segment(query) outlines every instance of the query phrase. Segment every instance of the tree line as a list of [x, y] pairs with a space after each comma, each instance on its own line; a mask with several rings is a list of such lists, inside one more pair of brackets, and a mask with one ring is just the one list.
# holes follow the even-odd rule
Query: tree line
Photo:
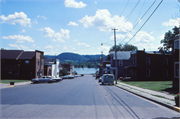
[[76, 62], [66, 61], [62, 63], [74, 65], [75, 68], [98, 68], [99, 66], [99, 62], [84, 62], [86, 61], [82, 62]]

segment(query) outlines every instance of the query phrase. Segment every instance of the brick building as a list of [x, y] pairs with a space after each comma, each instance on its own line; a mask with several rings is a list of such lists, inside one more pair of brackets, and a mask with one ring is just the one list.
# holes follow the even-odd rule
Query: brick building
[[37, 51], [32, 51], [14, 50], [1, 50], [1, 79], [29, 79], [36, 78], [42, 75], [43, 75], [44, 71], [44, 52], [36, 50]]

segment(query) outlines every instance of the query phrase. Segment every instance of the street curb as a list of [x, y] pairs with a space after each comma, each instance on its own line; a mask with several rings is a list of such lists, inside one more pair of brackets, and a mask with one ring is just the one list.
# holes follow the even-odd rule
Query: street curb
[[158, 101], [144, 96], [133, 92], [124, 88], [121, 87], [115, 84], [114, 86], [115, 86], [126, 91], [138, 96], [146, 99], [159, 104], [173, 110], [179, 112], [180, 114], [180, 108], [176, 106], [172, 106]]
[[1, 85], [2, 86], [1, 89], [6, 88], [17, 87], [22, 86], [29, 85], [33, 82], [28, 82], [26, 83], [17, 83], [13, 85], [7, 85], [3, 86], [2, 82]]

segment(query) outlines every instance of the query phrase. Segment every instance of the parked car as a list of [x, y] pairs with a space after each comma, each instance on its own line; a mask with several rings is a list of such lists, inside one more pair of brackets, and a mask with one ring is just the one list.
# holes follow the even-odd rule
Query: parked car
[[102, 77], [100, 77], [99, 80], [99, 82], [102, 82]]
[[50, 76], [41, 76], [40, 78], [36, 78], [31, 80], [33, 84], [34, 83], [46, 83], [44, 82], [51, 83], [56, 81], [56, 80]]
[[101, 83], [102, 81], [102, 85], [107, 84], [113, 84], [114, 86], [114, 75], [112, 74], [103, 74], [102, 79]]
[[58, 82], [62, 80], [63, 79], [57, 76], [52, 76], [53, 80], [54, 78], [56, 82]]
[[63, 79], [73, 79], [75, 77], [72, 75], [67, 75], [63, 76]]
[[100, 78], [102, 76], [100, 74], [96, 74], [96, 79]]
[[75, 78], [79, 76], [78, 75], [74, 75]]

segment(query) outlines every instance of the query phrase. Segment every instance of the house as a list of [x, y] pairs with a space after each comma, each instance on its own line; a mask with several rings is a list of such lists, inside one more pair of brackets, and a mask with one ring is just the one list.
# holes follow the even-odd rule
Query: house
[[110, 61], [104, 61], [101, 63], [103, 63], [102, 67], [103, 65], [103, 74], [113, 74], [113, 71], [112, 73], [110, 69], [111, 65]]
[[178, 88], [179, 90], [179, 47], [180, 49], [179, 43], [180, 41], [179, 36], [177, 36], [175, 37], [171, 39], [170, 40], [171, 44], [172, 42], [172, 74], [173, 72], [172, 76], [173, 84], [173, 88]]
[[31, 51], [15, 50], [1, 50], [1, 79], [30, 79], [39, 77], [44, 74], [44, 52], [36, 50], [35, 51]]
[[172, 57], [170, 53], [164, 54], [157, 52], [145, 52], [145, 50], [140, 50], [136, 51], [132, 51], [131, 54], [132, 65], [126, 66], [125, 69], [125, 74], [129, 77], [131, 77], [131, 80], [151, 81], [152, 80], [156, 81], [167, 80], [171, 80], [172, 72], [171, 73], [172, 61]]
[[45, 57], [44, 62], [44, 75], [49, 76], [59, 76], [59, 71], [60, 71], [59, 67], [61, 66], [60, 61], [59, 59], [46, 59]]
[[74, 71], [74, 65], [68, 64], [61, 64], [62, 68], [66, 69], [69, 75], [72, 75]]
[[[131, 51], [117, 51], [117, 73], [118, 71], [117, 76], [118, 74], [117, 78], [121, 77], [125, 77], [126, 76], [125, 73], [124, 67], [131, 65], [132, 65], [132, 60], [130, 58], [131, 54], [130, 56]], [[115, 61], [115, 52], [113, 51], [110, 52], [111, 60], [111, 65], [110, 69], [113, 74], [115, 75], [115, 68], [116, 70]]]

